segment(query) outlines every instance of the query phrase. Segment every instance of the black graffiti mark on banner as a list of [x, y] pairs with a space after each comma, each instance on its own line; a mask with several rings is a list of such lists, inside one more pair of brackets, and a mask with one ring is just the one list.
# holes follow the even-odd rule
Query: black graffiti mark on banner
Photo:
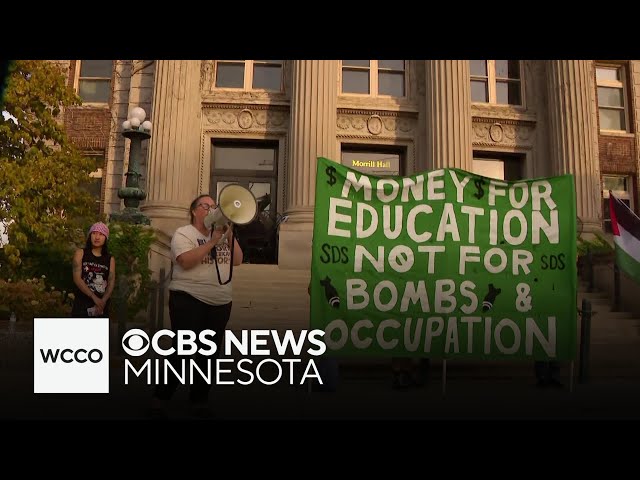
[[331, 166], [328, 166], [325, 171], [328, 177], [327, 183], [331, 186], [333, 186], [337, 181], [336, 177], [334, 175], [336, 171], [335, 167]]
[[501, 288], [495, 288], [493, 284], [489, 284], [488, 287], [489, 288], [488, 292], [484, 298], [483, 303], [483, 311], [487, 311], [494, 307], [493, 306], [497, 295], [501, 293]]
[[476, 186], [477, 192], [473, 195], [478, 199], [484, 198], [483, 197], [485, 193], [482, 185], [486, 185], [486, 181], [481, 178], [479, 179], [474, 180], [475, 188]]
[[324, 280], [320, 280], [320, 284], [325, 288], [325, 294], [328, 304], [334, 308], [339, 308], [340, 304], [340, 300], [338, 292], [335, 288], [331, 283], [331, 280], [327, 275]]

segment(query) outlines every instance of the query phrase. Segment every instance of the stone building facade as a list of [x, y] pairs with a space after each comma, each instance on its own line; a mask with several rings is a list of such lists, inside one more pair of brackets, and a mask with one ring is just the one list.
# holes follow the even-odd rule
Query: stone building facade
[[116, 191], [125, 183], [129, 144], [121, 134], [122, 124], [131, 108], [142, 106], [153, 124], [151, 139], [143, 144], [143, 187], [148, 196], [141, 206], [159, 235], [151, 260], [153, 270], [169, 266], [168, 247], [174, 228], [188, 222], [188, 204], [200, 193], [209, 192], [214, 196], [228, 182], [240, 182], [265, 201], [264, 220], [254, 239], [270, 237], [270, 244], [250, 247], [256, 263], [277, 263], [281, 269], [309, 269], [315, 188], [315, 160], [319, 155], [366, 170], [375, 161], [380, 174], [407, 174], [442, 167], [455, 167], [509, 180], [569, 173], [575, 174], [579, 224], [584, 232], [607, 231], [606, 197], [612, 189], [638, 212], [638, 130], [640, 126], [640, 61], [551, 60], [547, 61], [489, 60], [243, 60], [71, 60], [57, 62], [64, 66], [70, 83], [84, 99], [83, 106], [66, 110], [64, 120], [69, 135], [86, 154], [95, 156], [100, 168], [95, 172], [100, 212], [108, 214], [122, 207]]

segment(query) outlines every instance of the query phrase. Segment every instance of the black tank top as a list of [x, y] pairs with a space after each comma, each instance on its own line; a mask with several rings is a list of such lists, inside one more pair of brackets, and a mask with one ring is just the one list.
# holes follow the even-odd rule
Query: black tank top
[[[81, 278], [97, 297], [102, 298], [107, 290], [109, 275], [111, 255], [107, 255], [95, 256], [91, 250], [84, 250], [81, 267]], [[90, 308], [94, 305], [93, 301], [89, 297], [79, 290], [76, 285], [75, 292], [74, 310]]]

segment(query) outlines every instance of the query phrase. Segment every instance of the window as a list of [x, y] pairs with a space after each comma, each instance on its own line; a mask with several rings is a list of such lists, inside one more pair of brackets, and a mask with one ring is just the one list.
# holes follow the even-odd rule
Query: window
[[111, 79], [113, 71], [113, 60], [81, 60], [79, 63], [77, 90], [84, 103], [103, 104], [109, 102], [111, 91]]
[[475, 151], [473, 157], [473, 173], [486, 177], [491, 178], [508, 181], [514, 181], [524, 179], [524, 155], [504, 152], [483, 152]]
[[520, 61], [516, 60], [471, 60], [470, 65], [471, 87], [471, 96], [472, 102], [497, 104], [506, 105], [522, 105], [521, 78], [521, 68]]
[[341, 163], [347, 167], [352, 168], [368, 175], [381, 176], [396, 176], [403, 175], [403, 168], [405, 153], [405, 147], [377, 145], [342, 145]]
[[248, 225], [236, 226], [235, 230], [242, 248], [245, 263], [277, 264], [278, 243], [277, 234], [278, 221], [277, 204], [277, 174], [278, 142], [249, 140], [237, 141], [215, 139], [212, 144], [211, 181], [210, 194], [217, 200], [222, 189], [228, 184], [239, 184], [250, 190], [256, 198], [258, 206], [258, 213], [256, 219]]
[[225, 61], [216, 61], [216, 74], [215, 87], [220, 88], [231, 88], [249, 90], [282, 91], [283, 60], [241, 60]]
[[627, 112], [625, 71], [623, 66], [596, 66], [596, 75], [598, 106], [600, 125], [600, 130], [619, 131], [628, 131], [628, 116]]
[[604, 230], [609, 233], [612, 233], [609, 205], [609, 191], [611, 191], [615, 197], [619, 199], [633, 210], [633, 199], [631, 177], [618, 175], [605, 175], [602, 176], [602, 185], [603, 193], [602, 206]]
[[94, 199], [95, 211], [96, 214], [100, 214], [102, 195], [103, 169], [105, 165], [105, 156], [103, 152], [99, 153], [88, 153], [84, 155], [94, 162], [94, 170], [89, 174], [90, 178], [88, 182], [81, 187], [89, 192]]
[[384, 96], [403, 97], [406, 95], [405, 76], [406, 64], [404, 60], [342, 60], [342, 93], [378, 96]]

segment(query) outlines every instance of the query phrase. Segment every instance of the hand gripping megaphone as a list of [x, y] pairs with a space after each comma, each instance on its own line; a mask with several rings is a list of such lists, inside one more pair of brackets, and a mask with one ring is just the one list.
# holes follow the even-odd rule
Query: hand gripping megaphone
[[[204, 220], [205, 227], [214, 229], [222, 227], [229, 224], [229, 228], [231, 228], [231, 242], [230, 271], [229, 278], [224, 284], [221, 280], [217, 260], [215, 264], [220, 285], [225, 285], [231, 281], [233, 270], [233, 261], [235, 241], [233, 230], [233, 225], [245, 225], [251, 223], [256, 217], [258, 210], [258, 206], [255, 197], [251, 191], [240, 185], [236, 184], [229, 184], [222, 189], [219, 194], [218, 206], [214, 209], [210, 209]], [[215, 247], [212, 251], [217, 253]], [[226, 237], [222, 237], [220, 243]]]
[[252, 222], [255, 218], [257, 214], [257, 202], [252, 192], [241, 185], [235, 184], [229, 184], [222, 189], [219, 195], [218, 205], [215, 209], [211, 209], [205, 218], [204, 223], [206, 228], [217, 228], [228, 224], [245, 225]]

